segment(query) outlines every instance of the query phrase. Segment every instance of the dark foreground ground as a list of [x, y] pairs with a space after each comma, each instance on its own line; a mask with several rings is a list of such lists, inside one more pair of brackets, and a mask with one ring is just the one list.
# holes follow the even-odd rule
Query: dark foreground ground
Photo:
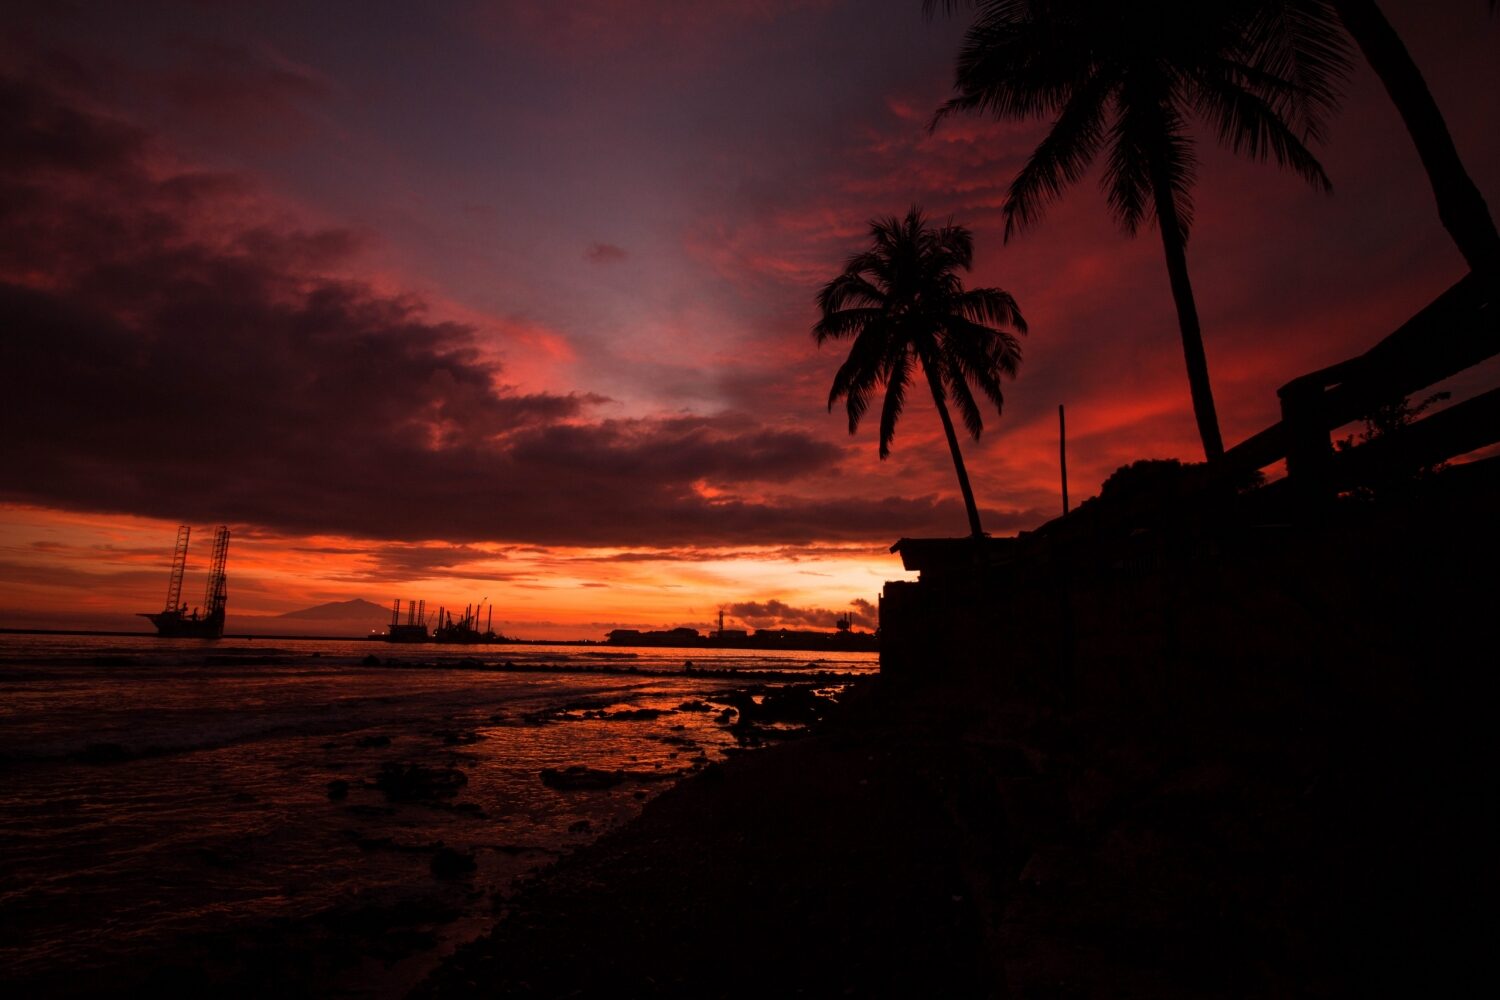
[[1500, 542], [1487, 492], [1413, 511], [1314, 525], [1277, 547], [1258, 540], [1117, 566], [1074, 593], [1074, 643], [1065, 662], [1027, 635], [1055, 597], [1014, 592], [995, 602], [980, 672], [876, 681], [855, 690], [816, 736], [730, 760], [660, 796], [634, 824], [561, 861], [518, 890], [493, 934], [463, 949], [419, 989], [419, 996], [831, 996], [1080, 997], [1481, 996], [1495, 993], [1496, 847], [1494, 573]]
[[421, 996], [1106, 996], [1467, 995], [1494, 975], [1481, 960], [1494, 939], [1493, 783], [1473, 788], [1472, 733], [1416, 747], [1411, 731], [1353, 743], [1347, 730], [1336, 741], [1286, 725], [1155, 739], [1101, 728], [1082, 741], [1058, 718], [943, 713], [896, 723], [869, 691], [822, 735], [732, 760], [662, 796], [633, 824], [558, 864], [519, 891], [494, 934], [463, 949], [418, 991]]
[[[821, 735], [730, 759], [659, 797], [639, 820], [553, 867], [518, 893], [495, 934], [463, 950], [419, 991], [428, 995], [642, 996], [843, 995], [885, 992], [978, 995], [988, 990], [983, 941], [988, 891], [974, 884], [975, 850], [988, 868], [998, 841], [975, 842], [951, 807], [952, 746], [914, 729], [897, 732], [845, 712], [845, 721]], [[990, 804], [976, 804], [988, 822], [996, 819]]]

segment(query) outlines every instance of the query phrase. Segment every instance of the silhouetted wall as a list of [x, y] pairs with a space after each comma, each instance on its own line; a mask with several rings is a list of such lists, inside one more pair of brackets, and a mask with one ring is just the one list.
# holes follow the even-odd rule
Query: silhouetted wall
[[1483, 469], [1410, 497], [1372, 503], [1347, 502], [1304, 524], [1256, 524], [1233, 520], [1121, 530], [1111, 536], [1036, 544], [1016, 563], [981, 576], [927, 574], [920, 583], [888, 582], [882, 602], [882, 672], [893, 690], [966, 689], [984, 697], [1032, 699], [1055, 705], [1101, 703], [1146, 717], [1264, 710], [1343, 714], [1355, 708], [1408, 712], [1414, 699], [1450, 700], [1456, 689], [1479, 679], [1466, 645], [1486, 632], [1493, 610], [1500, 470]]

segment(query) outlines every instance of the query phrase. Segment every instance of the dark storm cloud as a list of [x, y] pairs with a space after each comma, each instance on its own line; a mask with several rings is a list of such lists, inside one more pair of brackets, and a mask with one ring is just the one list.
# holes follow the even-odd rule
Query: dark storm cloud
[[[529, 575], [496, 571], [495, 564], [508, 558], [506, 553], [475, 545], [456, 545], [441, 543], [386, 542], [374, 544], [336, 544], [313, 546], [297, 544], [284, 539], [259, 533], [273, 544], [285, 542], [288, 550], [299, 553], [337, 556], [341, 565], [352, 567], [332, 578], [356, 581], [409, 581], [420, 577], [478, 575], [489, 581], [529, 579]], [[252, 537], [258, 533], [252, 531], [243, 533]]]
[[725, 614], [757, 629], [785, 628], [800, 629], [806, 628], [831, 630], [838, 619], [848, 615], [853, 626], [873, 629], [877, 623], [869, 612], [870, 602], [862, 600], [852, 601], [853, 609], [844, 611], [791, 606], [777, 599], [761, 602], [754, 601], [733, 603], [725, 607]]
[[164, 76], [160, 87], [179, 110], [221, 126], [261, 128], [273, 126], [283, 133], [289, 128], [300, 129], [310, 124], [303, 109], [330, 96], [332, 89], [327, 81], [309, 69], [297, 65], [265, 48], [218, 40], [198, 39], [178, 41], [179, 65]]
[[757, 492], [832, 469], [843, 452], [800, 431], [771, 428], [742, 413], [600, 420], [600, 396], [507, 390], [498, 367], [477, 349], [474, 327], [429, 319], [420, 300], [381, 292], [336, 274], [361, 241], [343, 229], [302, 231], [258, 221], [253, 187], [234, 175], [161, 169], [150, 136], [110, 118], [70, 106], [44, 87], [12, 79], [0, 83], [0, 125], [9, 137], [0, 165], [0, 361], [8, 375], [8, 410], [18, 418], [0, 446], [5, 499], [75, 509], [257, 525], [281, 532], [338, 533], [396, 540], [499, 538], [552, 545], [806, 544], [820, 540], [865, 539], [955, 519], [950, 503], [918, 498], [805, 499]]
[[146, 137], [142, 131], [124, 124], [95, 116], [61, 102], [43, 98], [36, 85], [0, 74], [0, 120], [6, 123], [6, 141], [0, 144], [0, 170], [24, 173], [44, 171], [85, 172], [113, 168], [122, 161], [139, 155]]
[[[712, 550], [665, 548], [569, 556], [570, 561], [618, 563], [708, 561], [743, 558], [774, 559], [790, 563], [831, 558], [859, 558], [888, 555], [889, 541], [883, 538], [875, 543], [862, 543], [786, 545], [770, 549], [760, 548], [717, 548]], [[1005, 519], [1006, 515], [996, 514], [998, 518]]]

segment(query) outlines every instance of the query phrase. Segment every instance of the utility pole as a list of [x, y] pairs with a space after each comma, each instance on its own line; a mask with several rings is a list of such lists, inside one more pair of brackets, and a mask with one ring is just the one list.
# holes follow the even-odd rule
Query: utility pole
[[1062, 499], [1063, 515], [1069, 514], [1069, 502], [1067, 472], [1066, 437], [1064, 404], [1058, 404], [1059, 428], [1059, 445]]

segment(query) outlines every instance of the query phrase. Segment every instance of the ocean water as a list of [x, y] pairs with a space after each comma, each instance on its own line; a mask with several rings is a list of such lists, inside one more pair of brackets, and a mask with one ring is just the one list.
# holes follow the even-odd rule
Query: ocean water
[[[192, 983], [295, 983], [309, 995], [399, 997], [459, 943], [483, 933], [500, 914], [517, 879], [630, 818], [670, 783], [756, 740], [730, 724], [732, 693], [803, 680], [835, 699], [847, 679], [876, 670], [875, 654], [514, 646], [444, 647], [305, 640], [165, 640], [156, 638], [0, 635], [0, 980], [48, 993]], [[541, 771], [572, 766], [622, 773], [612, 788], [559, 789], [542, 782]]]

